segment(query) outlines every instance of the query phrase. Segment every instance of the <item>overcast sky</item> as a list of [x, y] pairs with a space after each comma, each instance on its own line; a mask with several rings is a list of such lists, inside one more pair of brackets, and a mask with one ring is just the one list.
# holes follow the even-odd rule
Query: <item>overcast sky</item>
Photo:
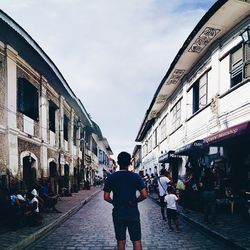
[[114, 158], [122, 150], [132, 153], [135, 143], [135, 139], [145, 114], [156, 90], [167, 70], [184, 41], [207, 10], [211, 7], [215, 0], [119, 0], [0, 0], [1, 9], [16, 21], [40, 46], [56, 65], [72, 89], [81, 100], [91, 117], [101, 128], [103, 135], [107, 138], [114, 153]]

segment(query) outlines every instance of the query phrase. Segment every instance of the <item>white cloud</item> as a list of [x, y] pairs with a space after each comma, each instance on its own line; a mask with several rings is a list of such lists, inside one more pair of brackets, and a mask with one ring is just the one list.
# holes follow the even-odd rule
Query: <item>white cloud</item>
[[[1, 8], [23, 27], [37, 42], [55, 63], [76, 94], [82, 101], [94, 120], [99, 124], [104, 134], [107, 138], [115, 154], [122, 150], [132, 151], [136, 135], [145, 113], [161, 80], [165, 74], [171, 62], [187, 37], [204, 13], [204, 1], [193, 1], [189, 0], [181, 1], [135, 0], [109, 0], [105, 1], [97, 0], [48, 0], [44, 1], [18, 0], [6, 1], [0, 0]], [[212, 5], [213, 1], [206, 1], [206, 9], [208, 4]]]

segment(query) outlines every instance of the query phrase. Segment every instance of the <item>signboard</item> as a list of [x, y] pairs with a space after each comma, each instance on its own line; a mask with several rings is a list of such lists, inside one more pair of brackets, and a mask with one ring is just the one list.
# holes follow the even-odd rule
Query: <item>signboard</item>
[[86, 163], [90, 163], [89, 164], [91, 163], [91, 157], [89, 155], [85, 154], [85, 159]]
[[60, 164], [64, 165], [65, 163], [65, 159], [63, 154], [60, 154]]

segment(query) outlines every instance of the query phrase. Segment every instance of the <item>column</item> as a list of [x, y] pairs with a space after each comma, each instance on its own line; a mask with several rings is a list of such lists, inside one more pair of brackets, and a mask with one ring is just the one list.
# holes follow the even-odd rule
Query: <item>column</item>
[[41, 77], [40, 88], [39, 107], [39, 115], [41, 142], [42, 142], [40, 150], [41, 162], [41, 167], [43, 171], [43, 177], [48, 177], [49, 173], [48, 157], [47, 152], [48, 135], [48, 107], [47, 92], [46, 83], [43, 78], [44, 77]]
[[17, 133], [18, 135], [16, 119], [17, 101], [17, 79], [16, 62], [18, 54], [14, 49], [7, 45], [5, 48], [6, 58], [7, 82], [6, 91], [7, 89], [6, 98], [7, 96], [6, 105], [7, 123], [8, 151], [8, 156], [7, 165], [14, 176], [17, 176], [18, 172], [18, 144]]

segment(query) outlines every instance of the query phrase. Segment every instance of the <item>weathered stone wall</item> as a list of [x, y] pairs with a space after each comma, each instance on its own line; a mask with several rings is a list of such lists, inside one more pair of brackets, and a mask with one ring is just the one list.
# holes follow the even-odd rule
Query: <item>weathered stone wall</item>
[[65, 161], [69, 163], [70, 166], [70, 161], [71, 159], [69, 155], [64, 155]]
[[[37, 157], [38, 161], [38, 169], [40, 172], [41, 168], [41, 164], [40, 151], [40, 146], [35, 144], [28, 141], [23, 140], [19, 138], [18, 139], [18, 155], [20, 156], [21, 153], [28, 150], [29, 151], [31, 152]], [[19, 156], [19, 166], [21, 165], [20, 158]]]
[[57, 161], [55, 162], [58, 162], [59, 156], [58, 152], [50, 149], [48, 149], [48, 159], [53, 158]]
[[78, 162], [77, 159], [73, 159], [73, 167], [77, 167], [78, 166]]
[[34, 124], [34, 136], [37, 138], [41, 138], [40, 135], [40, 127], [39, 122], [35, 121]]
[[24, 127], [23, 114], [19, 112], [17, 112], [17, 127], [20, 131], [24, 131]]
[[1, 145], [0, 150], [0, 163], [1, 161], [4, 162], [4, 161], [7, 162], [8, 158], [7, 160], [8, 152], [7, 153], [8, 149], [8, 145], [7, 134], [1, 133], [0, 134], [0, 141]]

